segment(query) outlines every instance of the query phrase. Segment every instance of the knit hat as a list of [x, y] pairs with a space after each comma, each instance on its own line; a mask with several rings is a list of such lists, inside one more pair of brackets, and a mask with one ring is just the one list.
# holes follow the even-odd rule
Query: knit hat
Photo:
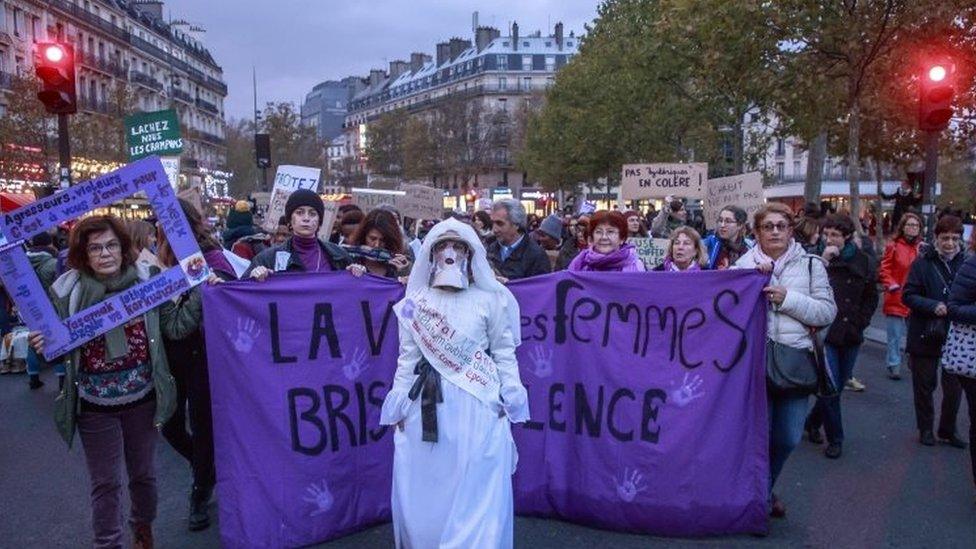
[[320, 196], [314, 191], [307, 189], [298, 189], [291, 194], [286, 202], [285, 211], [285, 218], [290, 222], [293, 214], [299, 207], [308, 206], [312, 208], [317, 212], [319, 220], [319, 225], [321, 225], [324, 219], [324, 204]]
[[234, 208], [228, 212], [226, 220], [226, 227], [229, 229], [240, 227], [248, 227], [253, 226], [253, 217], [250, 208], [250, 203], [244, 200], [240, 200], [235, 203]]
[[37, 234], [31, 238], [31, 246], [38, 247], [47, 247], [53, 245], [53, 239], [50, 233], [45, 231]]
[[558, 241], [562, 239], [563, 222], [557, 215], [553, 214], [543, 219], [538, 230], [543, 233]]

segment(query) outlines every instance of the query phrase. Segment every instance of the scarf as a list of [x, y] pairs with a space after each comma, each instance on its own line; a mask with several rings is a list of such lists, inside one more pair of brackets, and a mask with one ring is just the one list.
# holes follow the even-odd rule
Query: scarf
[[609, 254], [602, 254], [590, 248], [584, 249], [572, 262], [570, 270], [591, 271], [636, 271], [635, 265], [638, 260], [636, 249], [631, 243], [624, 243], [619, 249]]
[[776, 280], [781, 276], [787, 265], [793, 260], [800, 257], [806, 253], [802, 246], [792, 239], [791, 239], [786, 252], [775, 261], [765, 253], [759, 245], [755, 246], [752, 250], [754, 260], [757, 265], [763, 263], [769, 262], [773, 264], [773, 276]]
[[[105, 299], [134, 285], [139, 281], [138, 272], [135, 266], [131, 265], [123, 271], [111, 278], [104, 280], [97, 279], [81, 271], [78, 284], [79, 292], [78, 312], [101, 302]], [[125, 357], [128, 353], [128, 344], [124, 325], [113, 328], [104, 334], [105, 339], [106, 359], [112, 361]]]
[[681, 272], [696, 271], [701, 270], [700, 264], [696, 261], [692, 261], [687, 268], [683, 269], [680, 268], [674, 263], [670, 257], [666, 257], [663, 263], [664, 271], [669, 272]]
[[719, 236], [719, 243], [720, 249], [716, 264], [723, 264], [732, 265], [749, 250], [744, 238], [733, 240], [724, 239]]

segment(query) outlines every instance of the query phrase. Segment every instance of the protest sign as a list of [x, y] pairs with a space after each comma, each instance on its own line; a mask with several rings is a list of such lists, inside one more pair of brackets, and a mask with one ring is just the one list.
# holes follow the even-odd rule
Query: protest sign
[[398, 210], [402, 216], [417, 219], [427, 219], [440, 220], [443, 216], [443, 193], [440, 189], [419, 185], [405, 185], [402, 190], [406, 193], [398, 197], [396, 202]]
[[704, 184], [707, 178], [707, 163], [671, 163], [669, 164], [627, 164], [622, 166], [621, 196], [623, 200], [652, 198], [663, 198], [670, 196], [699, 199], [704, 197]]
[[[682, 536], [766, 531], [769, 478], [764, 359], [765, 303], [760, 292], [768, 279], [752, 270], [684, 273], [614, 273], [560, 273], [518, 281], [509, 286], [520, 305], [523, 344], [518, 351], [521, 380], [528, 390], [532, 421], [512, 428], [519, 452], [514, 494], [517, 513], [557, 518], [614, 530]], [[274, 275], [265, 284], [229, 283], [204, 289], [204, 310], [213, 407], [222, 544], [231, 547], [301, 546], [330, 540], [388, 519], [393, 450], [390, 429], [378, 425], [380, 407], [393, 379], [398, 353], [398, 324], [391, 307], [404, 295], [401, 285], [374, 277], [355, 279], [347, 273]], [[667, 292], [647, 292], [652, 285], [669, 288]]]
[[723, 207], [731, 205], [738, 206], [748, 213], [748, 221], [751, 225], [755, 213], [764, 203], [764, 199], [762, 175], [760, 172], [751, 172], [745, 174], [708, 180], [706, 184], [706, 195], [703, 207], [703, 213], [707, 228], [712, 229], [716, 228], [719, 213]]
[[318, 237], [324, 240], [328, 240], [331, 235], [332, 229], [336, 219], [339, 205], [338, 202], [329, 200], [323, 200], [324, 208], [323, 222], [318, 232]]
[[277, 227], [279, 218], [284, 215], [287, 201], [291, 194], [298, 189], [305, 189], [317, 191], [321, 169], [317, 168], [291, 165], [280, 165], [277, 170], [267, 212], [264, 217], [264, 228], [273, 233]]
[[177, 193], [177, 197], [188, 201], [198, 212], [203, 213], [202, 188], [198, 185], [193, 185]]
[[644, 264], [647, 270], [651, 270], [661, 264], [664, 260], [667, 250], [669, 239], [645, 237], [637, 237], [635, 238], [629, 238], [627, 241], [635, 246], [637, 254]]
[[179, 156], [183, 149], [183, 141], [181, 137], [177, 113], [173, 108], [159, 111], [140, 113], [126, 116], [124, 120], [129, 158], [131, 162], [151, 155], [164, 156]]
[[179, 157], [159, 157], [167, 177], [174, 189], [178, 189], [179, 185], [180, 159]]
[[[1, 225], [0, 278], [17, 305], [21, 317], [31, 330], [41, 332], [45, 340], [44, 354], [49, 357], [60, 355], [155, 307], [206, 279], [210, 272], [158, 158], [149, 157], [70, 188], [3, 215]], [[180, 263], [143, 282], [64, 319], [60, 318], [37, 277], [21, 244], [24, 240], [99, 207], [104, 207], [139, 192], [145, 192], [158, 220]]]
[[404, 191], [352, 188], [352, 195], [353, 203], [360, 207], [365, 213], [376, 207], [382, 205], [388, 205], [396, 208], [398, 203], [405, 194]]

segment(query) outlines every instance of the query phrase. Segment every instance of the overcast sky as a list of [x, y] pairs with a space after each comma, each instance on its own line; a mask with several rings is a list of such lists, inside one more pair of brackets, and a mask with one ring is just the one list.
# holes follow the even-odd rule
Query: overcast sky
[[479, 11], [479, 24], [495, 26], [505, 35], [511, 21], [517, 21], [523, 35], [539, 30], [546, 34], [556, 22], [563, 21], [567, 36], [571, 30], [579, 34], [595, 16], [599, 0], [495, 0], [489, 1], [447, 0], [166, 0], [163, 15], [168, 18], [182, 18], [206, 28], [205, 44], [223, 70], [229, 93], [225, 102], [226, 118], [250, 118], [253, 112], [252, 65], [257, 70], [259, 107], [268, 101], [288, 101], [299, 104], [314, 85], [324, 80], [339, 79], [349, 75], [367, 75], [370, 68], [388, 68], [388, 62], [397, 59], [409, 60], [410, 52], [419, 51], [433, 55], [436, 43], [456, 36], [472, 40], [472, 12]]

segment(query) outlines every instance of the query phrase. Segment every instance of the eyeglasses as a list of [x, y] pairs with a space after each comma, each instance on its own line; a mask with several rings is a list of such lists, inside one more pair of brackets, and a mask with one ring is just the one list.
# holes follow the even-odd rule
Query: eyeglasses
[[618, 229], [613, 228], [603, 229], [599, 228], [593, 231], [593, 236], [597, 238], [608, 237], [619, 237], [620, 233]]
[[785, 223], [765, 223], [760, 226], [763, 231], [768, 232], [772, 232], [777, 231], [784, 232], [790, 228], [789, 224]]
[[89, 244], [87, 247], [88, 254], [92, 256], [100, 256], [104, 251], [108, 251], [111, 255], [119, 252], [121, 248], [120, 242], [116, 241], [111, 241], [105, 244]]

